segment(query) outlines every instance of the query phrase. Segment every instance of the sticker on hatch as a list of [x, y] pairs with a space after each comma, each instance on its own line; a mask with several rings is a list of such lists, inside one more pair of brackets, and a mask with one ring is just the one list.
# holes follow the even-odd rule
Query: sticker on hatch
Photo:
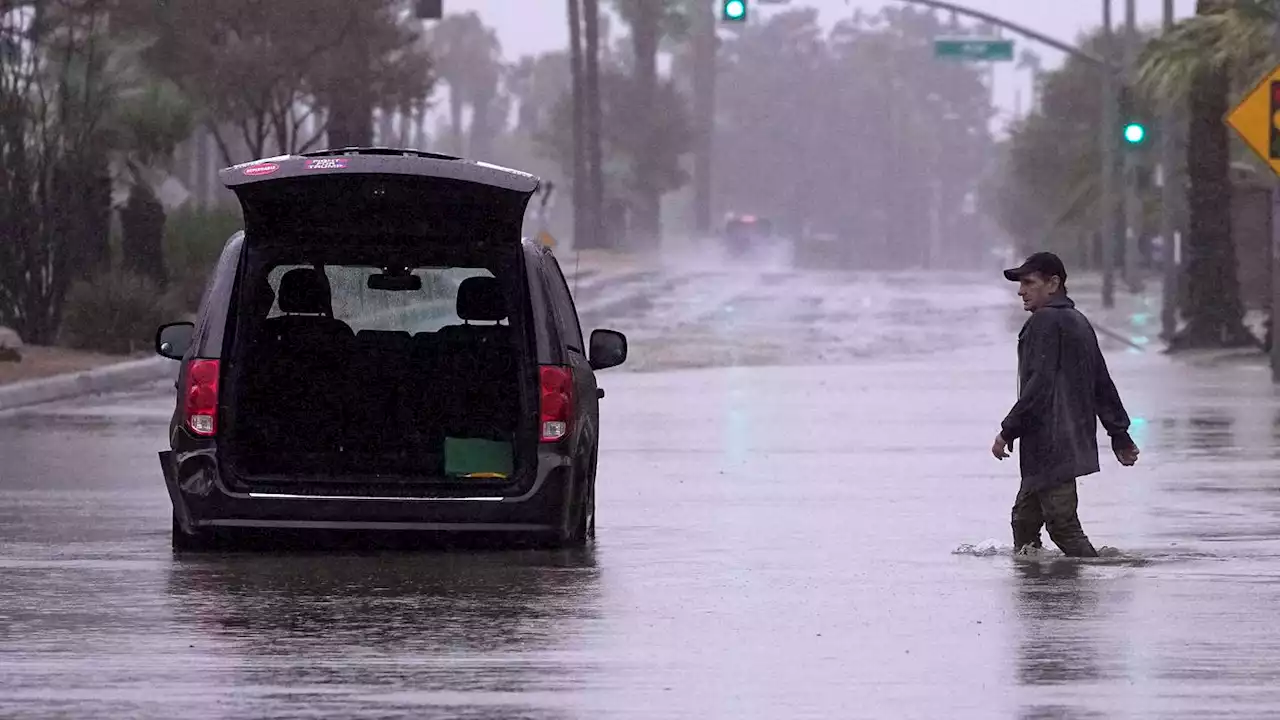
[[258, 176], [267, 175], [276, 172], [280, 166], [274, 163], [266, 163], [260, 164], [250, 165], [243, 170], [243, 174], [247, 176]]
[[348, 165], [348, 158], [320, 158], [318, 159], [311, 159], [307, 160], [305, 165], [307, 169], [345, 169]]

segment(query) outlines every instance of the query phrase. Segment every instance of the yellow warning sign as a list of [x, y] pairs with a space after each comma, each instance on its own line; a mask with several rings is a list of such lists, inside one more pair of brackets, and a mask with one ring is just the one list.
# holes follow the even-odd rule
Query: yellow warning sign
[[1277, 65], [1256, 84], [1226, 117], [1226, 123], [1237, 132], [1244, 141], [1276, 174], [1280, 176], [1280, 65]]

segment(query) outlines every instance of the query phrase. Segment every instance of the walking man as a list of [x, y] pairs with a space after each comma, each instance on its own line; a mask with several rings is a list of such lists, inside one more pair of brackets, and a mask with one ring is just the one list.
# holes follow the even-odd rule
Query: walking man
[[1077, 478], [1100, 471], [1096, 428], [1099, 420], [1110, 437], [1113, 452], [1123, 466], [1134, 466], [1140, 452], [1128, 433], [1130, 420], [1108, 371], [1093, 327], [1067, 295], [1065, 266], [1054, 253], [1040, 252], [1030, 255], [1020, 267], [1004, 271], [1005, 278], [1018, 284], [1025, 311], [1032, 313], [1018, 335], [1018, 399], [1002, 423], [991, 450], [1000, 461], [1009, 456], [1015, 440], [1021, 440], [1020, 466], [1022, 482], [1011, 513], [1015, 553], [1024, 554], [1041, 548], [1040, 527], [1046, 525], [1050, 538], [1067, 557], [1097, 557], [1097, 552], [1081, 527], [1077, 512]]

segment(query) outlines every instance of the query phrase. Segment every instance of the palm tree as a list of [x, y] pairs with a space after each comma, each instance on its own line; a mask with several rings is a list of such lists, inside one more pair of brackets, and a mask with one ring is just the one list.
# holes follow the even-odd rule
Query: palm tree
[[1189, 224], [1185, 301], [1182, 308], [1187, 324], [1170, 340], [1169, 351], [1211, 347], [1238, 347], [1258, 344], [1256, 339], [1244, 325], [1235, 248], [1231, 232], [1231, 206], [1230, 155], [1226, 125], [1221, 121], [1228, 108], [1227, 96], [1232, 83], [1254, 73], [1271, 59], [1275, 18], [1261, 0], [1198, 0], [1195, 15], [1147, 46], [1139, 62], [1139, 87], [1160, 100], [1190, 102], [1187, 156]]
[[517, 129], [531, 137], [540, 131], [554, 107], [572, 86], [571, 67], [567, 50], [546, 53], [538, 56], [526, 56], [508, 70], [505, 85], [518, 102]]
[[[432, 33], [431, 44], [436, 60], [436, 69], [439, 75], [449, 86], [449, 107], [455, 153], [464, 154], [468, 152], [467, 134], [463, 126], [462, 116], [466, 107], [472, 104], [474, 113], [487, 112], [490, 108], [475, 106], [477, 100], [487, 100], [495, 95], [501, 74], [501, 46], [494, 30], [485, 25], [477, 12], [450, 15], [441, 20]], [[482, 128], [487, 119], [480, 119]]]
[[[637, 105], [646, 116], [639, 125], [646, 136], [644, 144], [654, 144], [659, 140], [651, 135], [659, 119], [652, 116], [653, 101], [658, 90], [658, 76], [657, 59], [669, 3], [650, 0], [618, 0], [618, 6], [631, 31], [632, 56], [637, 96]], [[661, 234], [661, 195], [657, 188], [657, 170], [654, 156], [647, 154], [636, 158], [634, 172], [634, 227], [640, 241], [651, 248], [659, 245]]]

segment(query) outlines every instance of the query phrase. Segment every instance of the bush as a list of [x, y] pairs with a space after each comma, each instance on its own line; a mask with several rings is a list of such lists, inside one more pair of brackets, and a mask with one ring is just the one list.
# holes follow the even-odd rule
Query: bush
[[164, 253], [170, 281], [169, 293], [184, 311], [196, 311], [208, 279], [228, 238], [243, 228], [241, 213], [238, 207], [234, 209], [220, 208], [203, 209], [183, 208], [169, 215], [165, 224]]
[[144, 351], [152, 346], [155, 332], [160, 324], [181, 319], [186, 313], [185, 309], [175, 307], [172, 297], [161, 292], [155, 283], [148, 279], [126, 272], [106, 272], [89, 281], [76, 282], [70, 289], [66, 298], [61, 333], [62, 344], [73, 348], [123, 355]]

